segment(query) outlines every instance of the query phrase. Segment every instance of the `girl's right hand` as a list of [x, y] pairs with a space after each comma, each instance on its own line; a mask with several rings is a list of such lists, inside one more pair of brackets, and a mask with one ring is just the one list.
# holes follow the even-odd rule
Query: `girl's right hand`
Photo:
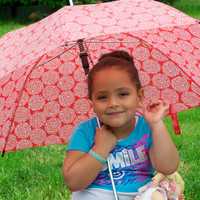
[[101, 150], [103, 154], [104, 153], [108, 153], [115, 147], [117, 140], [116, 136], [113, 134], [111, 130], [104, 125], [100, 128], [96, 128], [95, 143], [94, 145], [95, 149]]

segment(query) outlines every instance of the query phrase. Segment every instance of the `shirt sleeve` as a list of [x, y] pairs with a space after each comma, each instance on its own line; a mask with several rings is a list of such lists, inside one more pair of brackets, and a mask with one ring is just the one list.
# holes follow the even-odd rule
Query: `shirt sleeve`
[[148, 147], [151, 148], [153, 143], [152, 136], [152, 131], [150, 127], [149, 128], [149, 134]]
[[79, 124], [74, 130], [68, 144], [67, 143], [67, 147], [66, 150], [68, 151], [72, 150], [84, 152], [88, 152], [90, 150], [92, 143], [92, 138], [89, 137], [86, 127], [85, 128], [83, 124]]

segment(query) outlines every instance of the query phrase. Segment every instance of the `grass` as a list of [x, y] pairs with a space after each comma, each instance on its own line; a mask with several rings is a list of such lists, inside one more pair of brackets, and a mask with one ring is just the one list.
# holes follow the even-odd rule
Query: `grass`
[[[65, 200], [70, 199], [70, 193], [67, 189], [64, 183], [61, 170], [64, 157], [65, 153], [65, 145], [52, 145], [52, 146], [30, 149], [25, 150], [16, 152], [6, 153], [4, 157], [0, 157], [0, 200], [61, 200]], [[21, 23], [14, 21], [10, 21], [0, 20], [0, 36], [2, 36], [6, 33], [24, 26], [28, 24]]]
[[13, 30], [17, 29], [24, 26], [24, 24], [20, 24], [14, 21], [12, 21], [0, 20], [0, 36], [1, 36], [10, 31]]
[[14, 153], [8, 153], [1, 159], [0, 174], [0, 200], [52, 200], [69, 199], [70, 193], [66, 188], [63, 182], [61, 170], [62, 163], [64, 156], [64, 145], [53, 145], [53, 146], [31, 149], [26, 150]]
[[185, 193], [186, 199], [187, 200], [199, 200], [200, 198], [200, 173], [199, 169], [200, 163], [200, 139], [199, 141], [200, 135], [200, 129], [199, 131], [200, 123], [200, 108], [195, 108], [197, 109], [190, 110], [180, 113], [179, 112], [179, 117], [180, 125], [182, 130], [182, 134], [178, 136], [174, 135], [172, 129], [171, 120], [167, 117], [166, 122], [167, 126], [178, 149], [180, 154], [181, 162], [179, 171], [184, 179], [186, 187]]
[[200, 18], [200, 0], [176, 0], [173, 5], [173, 6], [182, 11], [188, 14], [189, 15], [193, 16], [197, 18]]
[[[1, 159], [0, 174], [0, 200], [52, 200], [66, 200], [70, 198], [70, 193], [66, 188], [63, 181], [61, 169], [64, 157], [65, 147], [64, 145], [53, 145], [51, 146], [38, 148], [28, 149], [21, 151], [12, 153], [8, 153]], [[199, 131], [200, 123], [200, 107], [195, 109], [186, 111], [179, 114], [180, 124], [183, 133], [179, 136], [174, 135], [172, 128], [171, 120], [167, 117], [166, 123], [174, 141], [176, 144], [180, 153], [181, 161], [180, 168], [179, 170], [185, 181], [186, 187], [185, 195], [187, 200], [199, 200], [200, 194], [199, 187], [200, 189], [200, 170], [199, 172], [200, 160], [199, 156], [200, 154], [200, 129]]]
[[[53, 145], [47, 147], [28, 149], [21, 151], [12, 153], [8, 153], [2, 158], [0, 158], [0, 200], [68, 200], [70, 197], [70, 193], [65, 186], [62, 177], [61, 168], [65, 151], [65, 145]], [[174, 135], [172, 129], [171, 120], [167, 117], [166, 123], [174, 141], [177, 146], [180, 153], [181, 161], [180, 168], [179, 170], [185, 181], [186, 187], [185, 195], [187, 200], [200, 200], [200, 172], [199, 168], [200, 164], [200, 108], [186, 111], [179, 114], [180, 124], [183, 133], [179, 136]], [[177, 8], [196, 18], [200, 18], [200, 0], [177, 0], [174, 5]], [[20, 24], [12, 21], [0, 21], [0, 36], [11, 30], [24, 26], [24, 24]]]

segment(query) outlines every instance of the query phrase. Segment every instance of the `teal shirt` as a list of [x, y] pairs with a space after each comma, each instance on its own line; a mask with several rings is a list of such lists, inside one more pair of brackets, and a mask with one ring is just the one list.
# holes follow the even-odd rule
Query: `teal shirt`
[[[150, 161], [149, 156], [149, 150], [152, 144], [152, 136], [150, 127], [142, 116], [137, 116], [137, 121], [136, 125], [134, 129], [129, 136], [118, 141], [114, 149], [110, 153], [107, 159], [109, 159], [116, 187], [117, 192], [137, 192], [140, 187], [151, 181], [151, 179], [154, 173], [154, 170]], [[67, 151], [75, 150], [87, 153], [93, 147], [94, 143], [95, 132], [97, 125], [97, 121], [95, 117], [86, 121], [81, 122], [75, 129], [67, 147]], [[112, 186], [107, 166], [107, 163], [102, 170], [93, 182], [88, 188], [98, 188], [108, 190], [112, 190]]]

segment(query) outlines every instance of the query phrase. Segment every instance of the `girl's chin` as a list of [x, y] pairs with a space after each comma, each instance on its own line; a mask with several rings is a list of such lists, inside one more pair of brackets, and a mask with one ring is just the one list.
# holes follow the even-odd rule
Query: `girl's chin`
[[111, 122], [109, 123], [105, 123], [108, 127], [112, 129], [119, 128], [123, 127], [125, 124], [123, 123], [115, 122]]
[[108, 120], [104, 122], [105, 125], [112, 129], [119, 129], [127, 127], [131, 127], [133, 123], [134, 122], [130, 120], [130, 121], [123, 119], [124, 120], [120, 119], [122, 120], [118, 119], [117, 119], [115, 120]]
[[119, 128], [127, 125], [127, 122], [128, 124], [130, 120], [123, 116], [119, 116], [121, 117], [107, 117], [100, 119], [102, 123], [111, 128]]

